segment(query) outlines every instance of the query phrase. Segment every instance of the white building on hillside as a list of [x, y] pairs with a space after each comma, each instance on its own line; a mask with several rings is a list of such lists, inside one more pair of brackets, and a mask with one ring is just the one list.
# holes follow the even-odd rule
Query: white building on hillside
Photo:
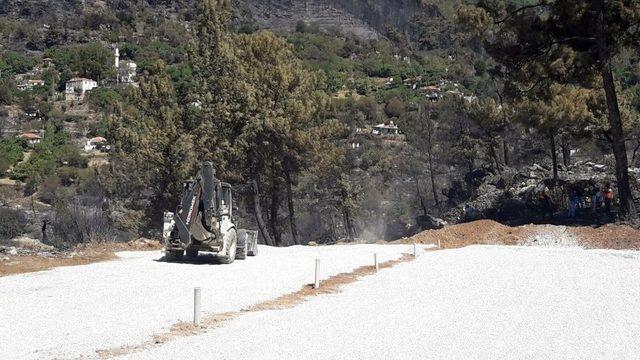
[[45, 85], [45, 81], [44, 80], [36, 79], [31, 79], [21, 83], [16, 86], [20, 91], [32, 90], [35, 87], [43, 86]]
[[117, 82], [120, 83], [137, 85], [137, 65], [134, 61], [126, 60], [120, 61], [120, 53], [118, 47], [115, 48], [114, 57], [115, 59], [114, 64], [117, 74]]
[[28, 145], [32, 147], [38, 144], [42, 141], [42, 135], [44, 135], [40, 132], [36, 133], [37, 132], [26, 132], [22, 133], [17, 136], [18, 138], [25, 139]]
[[400, 135], [400, 133], [399, 129], [397, 125], [396, 126], [392, 120], [389, 124], [382, 124], [376, 125], [373, 127], [372, 134], [374, 135], [391, 136], [396, 135]]
[[84, 96], [86, 92], [98, 87], [97, 81], [85, 78], [72, 78], [66, 83], [65, 88], [65, 99], [70, 101], [75, 100], [81, 100]]
[[132, 61], [125, 61], [120, 62], [120, 67], [118, 70], [118, 78], [119, 83], [132, 84], [136, 83], [137, 75], [137, 64]]

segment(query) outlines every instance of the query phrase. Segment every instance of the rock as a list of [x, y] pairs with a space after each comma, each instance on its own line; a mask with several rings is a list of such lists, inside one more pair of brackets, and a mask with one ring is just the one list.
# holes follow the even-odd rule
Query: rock
[[540, 171], [545, 172], [549, 170], [540, 165], [536, 163], [534, 163], [530, 168], [530, 170], [535, 171]]
[[52, 250], [55, 248], [49, 245], [43, 244], [40, 240], [31, 238], [26, 236], [21, 236], [16, 238], [15, 238], [10, 241], [16, 247], [21, 249], [25, 249], [37, 251], [46, 250]]
[[311, 241], [306, 245], [311, 246], [318, 246], [317, 242], [313, 241]]
[[143, 238], [139, 238], [139, 239], [128, 242], [129, 246], [136, 248], [158, 248], [162, 245], [159, 241], [150, 239]]
[[1, 256], [0, 261], [9, 261], [10, 259], [11, 258], [4, 256], [6, 257], [2, 257]]
[[427, 214], [426, 216], [424, 215], [418, 216], [416, 220], [417, 224], [421, 230], [425, 230], [440, 229], [447, 225], [447, 222], [444, 220]]
[[14, 248], [12, 245], [12, 247], [8, 247], [5, 252], [6, 254], [11, 255], [13, 256], [18, 255], [18, 251], [15, 246]]
[[593, 165], [593, 169], [597, 171], [602, 171], [600, 172], [606, 171], [607, 167], [605, 165], [597, 164], [595, 165]]

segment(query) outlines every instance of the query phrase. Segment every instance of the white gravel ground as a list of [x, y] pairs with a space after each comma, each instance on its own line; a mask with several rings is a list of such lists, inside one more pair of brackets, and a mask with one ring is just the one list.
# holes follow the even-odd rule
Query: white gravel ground
[[640, 252], [530, 247], [473, 246], [463, 249], [426, 253], [414, 262], [402, 264], [347, 286], [342, 293], [318, 296], [292, 309], [249, 313], [201, 335], [183, 338], [126, 358], [133, 359], [462, 359], [638, 359], [640, 355]]
[[373, 253], [378, 253], [381, 262], [397, 258], [404, 252], [413, 251], [410, 245], [344, 245], [346, 246], [276, 248], [260, 247], [259, 255], [227, 265], [165, 263], [156, 261], [163, 255], [159, 252], [120, 252], [120, 260], [82, 266], [59, 268], [48, 271], [0, 278], [0, 359], [30, 359], [73, 358], [81, 356], [96, 357], [95, 350], [143, 343], [154, 334], [163, 332], [176, 322], [192, 319], [193, 287], [202, 287], [202, 308], [205, 313], [217, 313], [233, 311], [298, 290], [304, 285], [313, 282], [314, 258], [321, 259], [321, 279], [373, 263]]

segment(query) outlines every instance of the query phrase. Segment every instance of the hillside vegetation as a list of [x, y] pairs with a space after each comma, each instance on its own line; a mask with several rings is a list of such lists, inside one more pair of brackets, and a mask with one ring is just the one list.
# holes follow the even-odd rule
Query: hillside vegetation
[[[241, 223], [261, 229], [263, 241], [275, 245], [361, 239], [396, 239], [438, 224], [436, 217], [459, 222], [465, 204], [473, 206], [472, 218], [488, 217], [517, 223], [531, 221], [567, 221], [563, 216], [543, 219], [537, 195], [543, 190], [550, 194], [556, 214], [566, 213], [569, 193], [578, 192], [586, 200], [579, 222], [592, 223], [635, 218], [632, 199], [639, 187], [634, 169], [639, 166], [640, 71], [631, 27], [605, 28], [607, 39], [629, 39], [611, 46], [610, 59], [616, 97], [611, 98], [588, 44], [569, 43], [557, 46], [552, 37], [566, 30], [545, 22], [548, 14], [580, 16], [578, 10], [555, 3], [537, 6], [533, 1], [482, 2], [475, 5], [459, 0], [313, 1], [141, 1], [11, 0], [0, 3], [0, 171], [13, 185], [2, 187], [2, 204], [8, 208], [37, 201], [43, 204], [17, 231], [63, 246], [78, 242], [124, 239], [143, 234], [159, 234], [163, 211], [175, 207], [183, 180], [191, 176], [201, 160], [214, 160], [220, 176], [236, 186]], [[620, 196], [614, 207], [621, 217], [592, 215], [585, 204], [608, 182]], [[79, 77], [95, 80], [98, 86], [84, 94], [66, 93], [68, 81]], [[114, 66], [114, 49], [118, 47], [121, 63], [135, 63], [135, 82], [123, 82], [121, 71]], [[36, 132], [42, 141], [34, 145], [16, 136]], [[69, 221], [80, 212], [95, 229]], [[107, 143], [88, 151], [86, 143], [102, 137]], [[620, 109], [618, 123], [610, 117], [612, 99]], [[624, 23], [613, 8], [608, 9], [611, 23]], [[528, 55], [549, 45], [544, 55]], [[375, 126], [394, 129], [381, 135]], [[629, 4], [630, 18], [640, 11]]]

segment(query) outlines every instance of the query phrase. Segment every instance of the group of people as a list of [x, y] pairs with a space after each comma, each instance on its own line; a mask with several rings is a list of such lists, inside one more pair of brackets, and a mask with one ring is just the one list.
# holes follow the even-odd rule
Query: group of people
[[[612, 216], [612, 208], [614, 200], [614, 192], [609, 182], [602, 188], [597, 190], [592, 196], [591, 206], [592, 212], [599, 216], [602, 212], [603, 204], [605, 215]], [[584, 197], [580, 195], [578, 191], [574, 189], [569, 191], [568, 206], [568, 218], [572, 219], [576, 217], [576, 210], [585, 207]]]

